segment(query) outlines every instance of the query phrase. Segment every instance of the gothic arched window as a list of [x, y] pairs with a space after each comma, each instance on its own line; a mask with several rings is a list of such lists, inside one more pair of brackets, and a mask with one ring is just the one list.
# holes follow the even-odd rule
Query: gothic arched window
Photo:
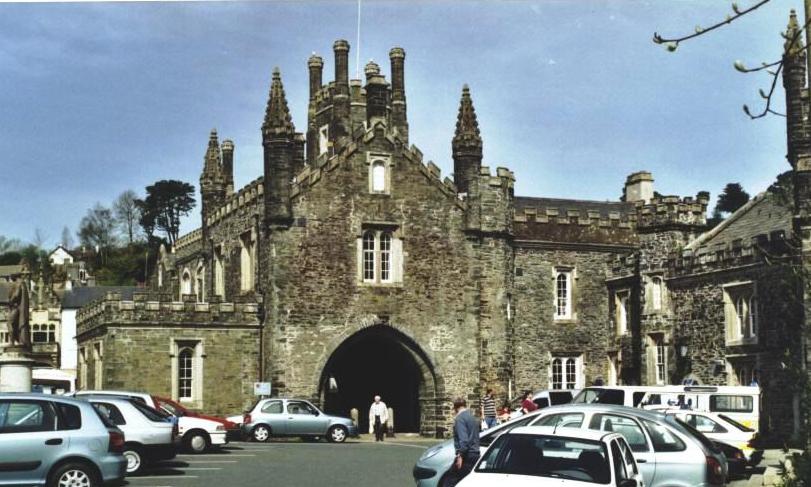
[[178, 358], [178, 395], [180, 399], [193, 399], [193, 363], [194, 351], [190, 348], [183, 348], [179, 351]]

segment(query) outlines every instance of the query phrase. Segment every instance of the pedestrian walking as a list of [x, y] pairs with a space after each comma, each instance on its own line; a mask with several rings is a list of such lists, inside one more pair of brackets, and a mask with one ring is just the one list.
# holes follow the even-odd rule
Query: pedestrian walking
[[481, 415], [488, 429], [495, 426], [498, 422], [495, 398], [494, 399], [492, 389], [488, 388], [485, 395], [481, 401]]
[[369, 415], [370, 424], [372, 424], [376, 442], [380, 442], [384, 441], [385, 426], [388, 420], [388, 410], [386, 404], [381, 400], [381, 396], [376, 395], [370, 408]]
[[479, 457], [480, 453], [480, 444], [479, 437], [480, 429], [479, 425], [480, 421], [474, 417], [467, 408], [467, 404], [465, 398], [458, 398], [454, 400], [453, 406], [456, 414], [453, 429], [454, 444], [456, 455], [451, 474], [446, 486], [453, 487], [465, 477], [472, 469]]

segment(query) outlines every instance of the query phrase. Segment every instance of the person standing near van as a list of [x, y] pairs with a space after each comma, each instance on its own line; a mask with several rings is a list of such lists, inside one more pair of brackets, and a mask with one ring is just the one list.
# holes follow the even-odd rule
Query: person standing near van
[[528, 390], [524, 394], [524, 398], [521, 404], [521, 409], [524, 414], [534, 411], [539, 407], [532, 400], [532, 391]]
[[373, 428], [376, 442], [380, 442], [384, 441], [385, 426], [388, 420], [388, 410], [386, 404], [382, 401], [380, 396], [376, 395], [370, 408], [369, 415], [370, 423], [373, 424]]
[[493, 428], [497, 423], [497, 413], [495, 399], [492, 393], [492, 389], [488, 388], [485, 395], [481, 401], [481, 414], [487, 428]]

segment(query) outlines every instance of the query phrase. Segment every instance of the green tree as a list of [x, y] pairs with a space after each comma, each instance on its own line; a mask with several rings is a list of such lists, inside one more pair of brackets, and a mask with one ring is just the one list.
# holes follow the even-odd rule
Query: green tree
[[716, 205], [716, 212], [723, 213], [732, 213], [734, 212], [743, 206], [750, 200], [750, 196], [742, 187], [739, 183], [728, 183], [718, 198]]
[[163, 231], [171, 245], [178, 239], [181, 217], [188, 215], [197, 203], [194, 197], [194, 188], [191, 184], [175, 180], [161, 180], [152, 185], [146, 187], [146, 196], [143, 200], [139, 200], [137, 204], [141, 211], [139, 222], [150, 241], [156, 230]]

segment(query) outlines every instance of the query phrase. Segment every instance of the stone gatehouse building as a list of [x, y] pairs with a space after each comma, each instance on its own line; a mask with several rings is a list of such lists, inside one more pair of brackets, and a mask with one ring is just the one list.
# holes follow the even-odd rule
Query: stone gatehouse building
[[[469, 88], [463, 87], [453, 147], [454, 174], [449, 179], [409, 141], [403, 48], [390, 50], [390, 81], [373, 61], [365, 66], [366, 81], [348, 79], [349, 44], [341, 39], [334, 44], [335, 80], [324, 84], [321, 57], [309, 58], [309, 100], [306, 130], [298, 133], [291, 119], [279, 70], [274, 71], [262, 129], [265, 174], [241, 188], [234, 188], [235, 143], [210, 133], [200, 180], [202, 207], [200, 228], [180, 238], [172, 249], [163, 249], [150, 293], [136, 293], [130, 302], [113, 293], [78, 313], [79, 387], [141, 389], [172, 396], [213, 413], [239, 413], [253, 400], [253, 381], [271, 381], [274, 394], [309, 398], [329, 411], [346, 415], [352, 407], [364, 412], [377, 393], [395, 410], [396, 430], [433, 434], [451, 421], [451, 397], [467, 396], [474, 404], [488, 386], [501, 400], [527, 389], [584, 387], [599, 379], [608, 384], [680, 383], [687, 376], [706, 384], [747, 384], [758, 374], [769, 417], [761, 423], [779, 435], [792, 434], [797, 426], [780, 361], [789, 342], [797, 343], [803, 323], [802, 305], [783, 296], [796, 293], [796, 284], [783, 280], [780, 289], [762, 283], [788, 273], [775, 256], [788, 254], [795, 221], [790, 207], [763, 193], [719, 227], [705, 233], [708, 192], [691, 197], [654, 196], [652, 174], [640, 171], [626, 178], [623, 201], [603, 202], [514, 196], [514, 174], [507, 168], [490, 169], [482, 159], [482, 141]], [[797, 62], [786, 69], [791, 109], [801, 113], [807, 103], [800, 78], [802, 52], [794, 53]], [[810, 154], [805, 120], [789, 117], [789, 124], [802, 125], [802, 143], [790, 141], [790, 162]], [[803, 184], [794, 185], [800, 201], [811, 205]]]

